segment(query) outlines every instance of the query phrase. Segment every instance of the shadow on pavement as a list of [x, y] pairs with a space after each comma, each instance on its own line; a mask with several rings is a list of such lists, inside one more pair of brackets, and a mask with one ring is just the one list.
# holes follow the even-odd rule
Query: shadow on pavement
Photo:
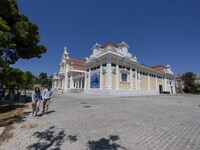
[[49, 111], [45, 114], [46, 113], [42, 113], [38, 114], [38, 117], [42, 117], [43, 115], [50, 114], [55, 112], [55, 110], [51, 110], [53, 111]]
[[69, 135], [67, 138], [68, 141], [69, 139], [70, 143], [72, 143], [77, 141], [77, 136], [75, 135]]
[[89, 150], [118, 150], [119, 148], [123, 150], [125, 150], [127, 149], [123, 147], [116, 143], [114, 142], [120, 139], [119, 136], [115, 135], [110, 135], [108, 139], [104, 138], [99, 139], [101, 140], [95, 141], [88, 141], [87, 146]]
[[54, 110], [50, 111], [49, 110], [46, 114], [54, 113], [56, 111]]
[[38, 142], [31, 145], [26, 148], [32, 150], [43, 149], [41, 150], [50, 148], [53, 149], [60, 150], [61, 145], [66, 141], [70, 141], [68, 142], [72, 143], [77, 141], [77, 136], [75, 135], [68, 135], [67, 137], [64, 131], [65, 130], [62, 130], [58, 132], [57, 133], [57, 128], [56, 130], [55, 126], [53, 126], [49, 128], [45, 131], [41, 132], [36, 132], [32, 135], [39, 139], [36, 141], [38, 141]]

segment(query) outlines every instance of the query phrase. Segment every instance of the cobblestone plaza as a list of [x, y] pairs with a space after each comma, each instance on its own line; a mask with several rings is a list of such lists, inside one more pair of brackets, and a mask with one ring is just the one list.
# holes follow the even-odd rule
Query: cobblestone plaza
[[[50, 107], [50, 112], [37, 118], [33, 118], [30, 113], [24, 122], [15, 125], [14, 135], [13, 138], [6, 142], [2, 143], [1, 148], [6, 150], [11, 149], [52, 149], [77, 150], [163, 150], [192, 150], [190, 149], [199, 150], [200, 148], [200, 96], [190, 95], [164, 95], [156, 96], [124, 97], [93, 96], [77, 93], [78, 94], [70, 93], [66, 94], [56, 94], [53, 102]], [[29, 109], [24, 112], [29, 113], [31, 109]]]

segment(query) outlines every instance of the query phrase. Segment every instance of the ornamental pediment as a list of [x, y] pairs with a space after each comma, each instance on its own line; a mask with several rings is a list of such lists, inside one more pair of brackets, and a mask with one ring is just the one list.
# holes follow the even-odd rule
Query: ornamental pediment
[[137, 61], [137, 58], [132, 56], [132, 54], [128, 51], [129, 47], [127, 43], [123, 42], [117, 45], [109, 42], [110, 43], [108, 43], [104, 45], [99, 44], [97, 43], [92, 47], [92, 51], [93, 51], [92, 55], [90, 55], [90, 59], [87, 61], [91, 61], [90, 60], [98, 58], [99, 56], [105, 53], [110, 52], [117, 55], [122, 57], [125, 58], [129, 59], [133, 61]]

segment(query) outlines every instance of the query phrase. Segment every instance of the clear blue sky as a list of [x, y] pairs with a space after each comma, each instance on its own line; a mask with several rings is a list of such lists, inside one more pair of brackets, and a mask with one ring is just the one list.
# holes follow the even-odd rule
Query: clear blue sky
[[17, 67], [24, 71], [30, 71], [37, 75], [42, 72], [45, 72], [49, 75], [59, 71], [59, 65], [64, 46], [67, 46], [70, 57], [80, 59], [87, 57], [92, 53], [91, 48], [96, 42], [103, 44], [110, 42], [118, 44], [124, 40], [130, 47], [129, 51], [138, 58], [138, 61], [149, 66], [157, 64], [170, 65], [175, 74], [190, 71], [200, 74], [200, 0], [34, 0], [30, 1], [24, 0], [18, 0], [19, 8], [20, 12], [26, 14], [30, 20], [38, 25], [41, 37], [41, 43], [45, 44], [48, 50], [40, 59], [36, 58], [28, 60], [20, 60], [12, 67]]

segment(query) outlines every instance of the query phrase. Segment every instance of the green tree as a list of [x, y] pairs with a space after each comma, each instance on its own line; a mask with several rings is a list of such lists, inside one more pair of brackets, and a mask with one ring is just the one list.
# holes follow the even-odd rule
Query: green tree
[[184, 92], [189, 93], [195, 93], [195, 84], [194, 73], [192, 72], [188, 72], [184, 74], [183, 74], [181, 78], [183, 80], [184, 84], [184, 90], [183, 88]]
[[50, 75], [48, 79], [48, 86], [52, 87], [52, 83], [53, 75]]
[[11, 30], [10, 29], [10, 27], [8, 26], [6, 21], [2, 19], [4, 18], [0, 17], [0, 62], [0, 67], [3, 67], [4, 63], [4, 62], [2, 57], [4, 53], [3, 54], [3, 50], [5, 49], [1, 48], [3, 45], [2, 43], [6, 43], [6, 38], [4, 34], [4, 32]]
[[5, 73], [5, 68], [4, 64], [14, 64], [17, 60], [21, 58], [24, 59], [28, 59], [36, 57], [40, 58], [44, 52], [45, 54], [46, 52], [46, 48], [44, 45], [40, 44], [40, 35], [38, 30], [38, 26], [34, 23], [32, 23], [26, 15], [19, 13], [18, 4], [17, 5], [17, 0], [0, 0], [0, 67], [3, 67], [3, 76], [1, 79], [1, 87], [3, 87], [3, 83], [5, 85], [4, 81]]
[[23, 78], [24, 72], [17, 68], [13, 68], [13, 72], [12, 73], [14, 77], [14, 85], [17, 90], [18, 92], [18, 90], [23, 88]]
[[47, 73], [43, 72], [39, 74], [39, 83], [40, 83], [42, 87], [44, 87], [48, 86], [48, 77]]
[[[25, 90], [26, 91], [28, 89], [33, 89], [33, 87], [36, 82], [36, 78], [30, 71], [26, 71], [23, 75], [23, 87]], [[25, 94], [26, 96], [26, 93]]]
[[199, 94], [200, 94], [200, 84], [196, 84], [196, 88], [194, 89], [196, 89], [196, 93]]
[[6, 87], [10, 89], [11, 88], [15, 89], [16, 87], [17, 89], [17, 90], [22, 87], [23, 82], [23, 78], [22, 77], [24, 73], [19, 69], [17, 68], [8, 68], [6, 69], [7, 73], [7, 78]]
[[0, 44], [1, 54], [0, 52], [1, 59], [0, 59], [2, 63], [2, 58], [5, 54], [6, 47], [8, 46], [8, 41], [10, 40], [6, 34], [4, 33], [8, 32], [12, 33], [15, 37], [12, 39], [12, 43], [13, 43], [9, 50], [8, 57], [10, 61], [9, 63], [15, 63], [19, 58], [28, 59], [35, 57], [39, 57], [40, 58], [42, 54], [46, 52], [46, 47], [43, 45], [39, 45], [40, 39], [40, 34], [39, 36], [38, 26], [30, 21], [29, 21], [28, 17], [23, 14], [19, 13], [18, 5], [16, 0], [1, 0], [0, 3]]

